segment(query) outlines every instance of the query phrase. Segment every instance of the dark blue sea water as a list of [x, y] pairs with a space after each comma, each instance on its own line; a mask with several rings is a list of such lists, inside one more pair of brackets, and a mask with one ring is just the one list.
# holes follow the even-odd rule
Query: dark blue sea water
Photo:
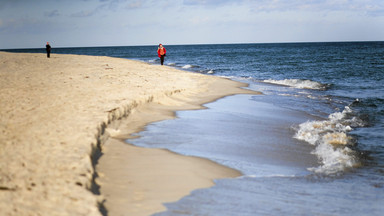
[[[244, 176], [236, 179], [218, 180], [213, 188], [195, 191], [190, 195], [175, 203], [167, 204], [168, 211], [157, 215], [384, 215], [384, 42], [352, 42], [336, 43], [236, 44], [214, 45], [164, 45], [167, 50], [166, 65], [194, 72], [225, 77], [248, 83], [250, 89], [263, 92], [263, 96], [232, 96], [207, 105], [208, 110], [177, 112], [178, 119], [156, 123], [148, 126], [139, 139], [128, 141], [140, 146], [168, 148], [181, 154], [194, 155], [207, 158], [242, 171]], [[79, 54], [110, 56], [144, 61], [153, 64], [159, 64], [155, 46], [135, 46], [129, 47], [54, 48], [52, 56], [56, 53]], [[9, 50], [15, 52], [44, 52], [44, 48], [43, 49]], [[201, 138], [195, 138], [198, 133]]]

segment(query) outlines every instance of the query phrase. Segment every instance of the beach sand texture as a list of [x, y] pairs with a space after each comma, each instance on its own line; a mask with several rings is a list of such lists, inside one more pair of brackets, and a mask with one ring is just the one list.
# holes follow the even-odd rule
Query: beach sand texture
[[[141, 106], [150, 103], [156, 103], [173, 107], [186, 105], [182, 103], [202, 103], [227, 95], [248, 92], [239, 88], [241, 84], [226, 79], [181, 71], [170, 67], [154, 65], [129, 60], [105, 57], [70, 55], [53, 55], [48, 60], [44, 54], [19, 54], [0, 52], [0, 165], [0, 207], [2, 215], [101, 215], [98, 204], [104, 199], [91, 192], [95, 172], [92, 161], [95, 152], [108, 140], [109, 134], [106, 130], [107, 126], [113, 124], [122, 118], [130, 116], [132, 110], [139, 111]], [[193, 101], [189, 99], [204, 94], [204, 99]], [[178, 97], [177, 102], [169, 97]]]

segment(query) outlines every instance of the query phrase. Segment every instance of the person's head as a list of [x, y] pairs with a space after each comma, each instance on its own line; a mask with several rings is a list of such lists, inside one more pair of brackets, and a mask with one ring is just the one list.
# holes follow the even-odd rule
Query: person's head
[[159, 44], [159, 48], [162, 48], [164, 46], [161, 44]]
[[47, 45], [49, 45], [49, 42], [47, 42]]

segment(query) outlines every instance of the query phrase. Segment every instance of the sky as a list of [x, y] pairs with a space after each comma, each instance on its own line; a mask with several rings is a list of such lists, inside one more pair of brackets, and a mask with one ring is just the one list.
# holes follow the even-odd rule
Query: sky
[[378, 0], [75, 0], [0, 0], [0, 49], [17, 48], [35, 48], [44, 47], [47, 41], [54, 47], [121, 46], [167, 44], [211, 44], [236, 43], [312, 42], [345, 41], [384, 41], [384, 0]]

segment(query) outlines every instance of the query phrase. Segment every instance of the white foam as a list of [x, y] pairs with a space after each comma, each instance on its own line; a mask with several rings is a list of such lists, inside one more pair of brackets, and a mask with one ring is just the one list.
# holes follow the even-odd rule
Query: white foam
[[188, 65], [185, 65], [181, 68], [185, 69], [188, 69], [194, 67], [192, 65], [186, 64]]
[[298, 79], [289, 79], [279, 80], [267, 79], [269, 80], [265, 80], [262, 82], [287, 86], [295, 88], [304, 89], [311, 89], [320, 90], [325, 89], [326, 86], [323, 84], [315, 81]]
[[310, 121], [300, 124], [297, 132], [294, 137], [299, 140], [303, 140], [316, 147], [312, 153], [318, 157], [322, 164], [321, 166], [313, 168], [309, 168], [310, 171], [321, 173], [329, 174], [338, 172], [348, 168], [354, 167], [359, 165], [359, 161], [356, 157], [356, 152], [349, 147], [353, 144], [353, 139], [347, 133], [352, 130], [351, 125], [357, 125], [362, 126], [362, 121], [355, 117], [350, 118], [353, 111], [347, 105], [342, 112], [337, 112], [329, 115], [328, 119], [321, 121]]
[[177, 64], [175, 63], [169, 63], [166, 65], [171, 66], [175, 66]]
[[256, 80], [252, 77], [242, 77], [234, 76], [222, 75], [218, 75], [218, 77], [220, 77], [234, 80], [239, 81], [247, 81], [252, 80], [250, 81], [254, 81]]
[[209, 74], [213, 74], [215, 72], [212, 70], [210, 70], [206, 73]]
[[355, 167], [359, 164], [354, 155], [356, 153], [348, 147], [339, 148], [335, 148], [335, 147], [331, 145], [327, 145], [326, 143], [320, 143], [313, 152], [313, 153], [317, 155], [320, 160], [322, 161], [322, 165], [318, 167], [314, 167], [307, 169], [309, 170], [318, 173], [331, 174], [339, 172], [349, 168]]

